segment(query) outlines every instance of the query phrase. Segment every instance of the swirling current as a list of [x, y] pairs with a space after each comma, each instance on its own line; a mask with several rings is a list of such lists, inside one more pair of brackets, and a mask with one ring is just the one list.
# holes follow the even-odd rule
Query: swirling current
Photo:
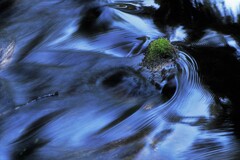
[[[16, 0], [1, 0], [0, 5], [0, 134], [0, 160], [95, 160], [127, 159], [144, 160], [200, 160], [239, 159], [240, 117], [239, 99], [240, 91], [240, 65], [239, 61], [240, 49], [239, 14], [240, 2], [231, 3], [227, 1], [204, 0], [200, 1], [184, 0], [148, 0], [134, 1], [96, 0], [92, 1], [82, 0]], [[165, 37], [172, 43], [177, 50], [177, 62], [159, 64], [163, 67], [159, 72], [153, 73], [141, 65], [148, 46], [150, 42], [160, 37]]]

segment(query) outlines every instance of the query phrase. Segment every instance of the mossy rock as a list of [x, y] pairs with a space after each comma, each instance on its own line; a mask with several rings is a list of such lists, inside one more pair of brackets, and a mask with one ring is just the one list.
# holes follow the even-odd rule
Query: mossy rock
[[159, 39], [152, 41], [148, 47], [143, 60], [142, 65], [146, 67], [151, 69], [152, 68], [156, 67], [167, 61], [170, 61], [175, 59], [176, 57], [176, 50], [174, 47], [167, 39], [163, 38], [159, 38]]

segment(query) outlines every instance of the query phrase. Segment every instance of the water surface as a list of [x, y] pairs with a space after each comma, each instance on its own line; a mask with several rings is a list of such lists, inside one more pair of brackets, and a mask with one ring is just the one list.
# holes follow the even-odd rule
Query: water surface
[[[212, 1], [180, 1], [176, 4], [174, 0], [164, 1], [123, 1], [104, 0], [98, 1], [70, 0], [54, 0], [50, 2], [45, 0], [33, 0], [30, 5], [28, 0], [16, 1], [12, 0], [0, 2], [4, 6], [0, 13], [0, 51], [1, 55], [0, 64], [0, 160], [7, 160], [34, 159], [38, 160], [63, 159], [135, 159], [139, 160], [199, 159], [238, 159], [239, 151], [240, 120], [239, 116], [240, 67], [239, 60], [240, 50], [239, 46], [240, 40], [238, 2], [233, 7], [229, 2], [223, 3]], [[157, 77], [152, 82], [152, 74], [145, 70], [140, 65], [147, 47], [151, 41], [160, 37], [168, 38], [178, 50], [178, 58], [174, 66], [166, 66], [164, 76]], [[161, 71], [155, 75], [164, 73]]]

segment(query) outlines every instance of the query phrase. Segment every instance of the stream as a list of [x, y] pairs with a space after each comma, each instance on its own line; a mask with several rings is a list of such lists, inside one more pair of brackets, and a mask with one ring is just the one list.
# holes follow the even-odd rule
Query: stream
[[[194, 160], [218, 159], [238, 160], [240, 155], [240, 61], [240, 1], [194, 0], [132, 0], [50, 0], [1, 0], [0, 5], [0, 160], [113, 160], [182, 160], [189, 159]], [[148, 46], [152, 41], [161, 37], [165, 37], [174, 45], [177, 50], [178, 57], [174, 66], [168, 65], [159, 73], [162, 78], [152, 80], [152, 74], [144, 70], [141, 64]]]

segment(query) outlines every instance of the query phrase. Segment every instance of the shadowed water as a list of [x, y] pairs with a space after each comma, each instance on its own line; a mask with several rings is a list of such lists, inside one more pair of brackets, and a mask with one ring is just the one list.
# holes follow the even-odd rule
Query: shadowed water
[[[0, 108], [0, 160], [44, 160], [57, 159], [61, 160], [96, 159], [102, 160], [113, 159], [162, 160], [195, 159], [238, 159], [239, 154], [240, 106], [239, 96], [240, 94], [239, 33], [238, 7], [232, 7], [230, 3], [223, 3], [212, 1], [167, 1], [163, 0], [157, 1], [150, 0], [142, 1], [112, 1], [58, 0], [46, 1], [32, 0], [30, 6], [29, 1], [3, 0], [0, 4]], [[162, 64], [163, 69], [156, 73], [152, 73], [141, 65], [147, 47], [151, 41], [160, 37], [167, 37], [178, 50], [178, 58], [174, 64]]]

